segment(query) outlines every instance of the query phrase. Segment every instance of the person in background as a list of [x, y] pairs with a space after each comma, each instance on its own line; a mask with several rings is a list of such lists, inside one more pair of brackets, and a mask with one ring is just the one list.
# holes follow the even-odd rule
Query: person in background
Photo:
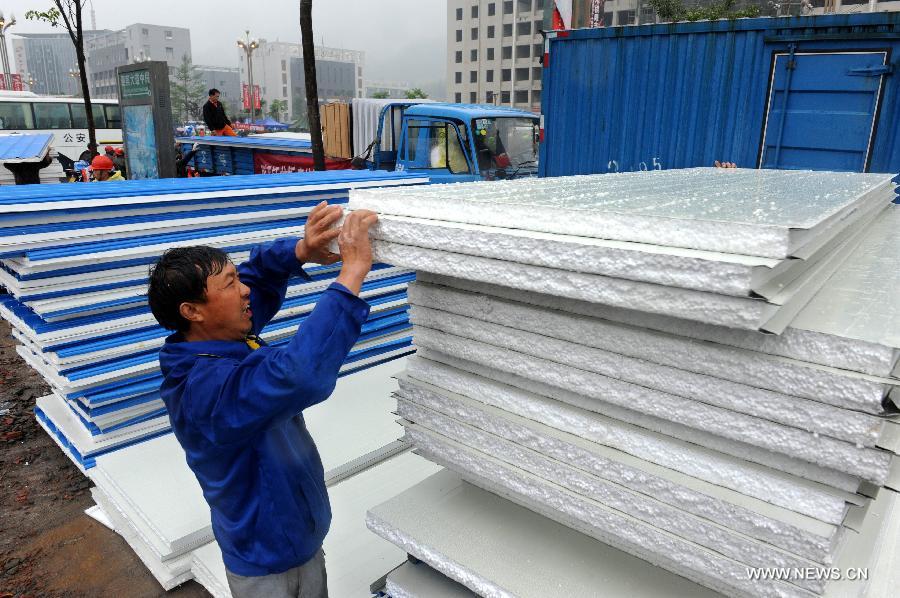
[[91, 170], [94, 176], [94, 180], [99, 182], [112, 181], [120, 181], [125, 180], [121, 173], [117, 171], [113, 172], [114, 165], [111, 159], [104, 155], [98, 155], [91, 161]]
[[89, 182], [90, 163], [86, 161], [80, 160], [74, 163], [72, 171], [73, 178], [69, 182]]
[[126, 162], [125, 155], [123, 148], [115, 148], [114, 155], [112, 159], [116, 170], [121, 173], [123, 177], [127, 179], [127, 166]]
[[98, 146], [94, 143], [89, 143], [86, 150], [81, 153], [78, 160], [90, 163], [94, 157], [94, 156], [98, 155], [97, 148]]
[[26, 162], [4, 163], [4, 167], [13, 174], [16, 185], [40, 184], [40, 170], [50, 165], [53, 159], [48, 148], [47, 153], [42, 160], [38, 161]]
[[107, 145], [104, 149], [104, 154], [111, 159], [113, 159], [115, 155], [115, 149], [113, 146]]
[[209, 90], [208, 100], [203, 107], [203, 119], [208, 128], [216, 135], [223, 136], [237, 136], [231, 126], [231, 122], [228, 118], [225, 112], [224, 107], [219, 101], [220, 93], [218, 89], [213, 88]]
[[182, 154], [182, 145], [176, 142], [176, 177], [181, 178], [186, 178], [189, 176], [188, 171], [188, 164], [197, 152], [199, 147], [199, 143], [193, 143], [191, 150], [186, 154]]

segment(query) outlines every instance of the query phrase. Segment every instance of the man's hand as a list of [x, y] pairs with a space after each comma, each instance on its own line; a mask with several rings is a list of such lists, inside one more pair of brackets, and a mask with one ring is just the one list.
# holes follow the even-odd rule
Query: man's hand
[[336, 281], [344, 286], [355, 294], [359, 294], [363, 280], [371, 269], [373, 258], [371, 244], [369, 237], [369, 230], [377, 221], [377, 214], [368, 210], [357, 210], [350, 213], [345, 220], [338, 237], [338, 242], [343, 263], [341, 271]]
[[331, 227], [340, 220], [344, 210], [338, 205], [328, 205], [326, 201], [322, 201], [309, 213], [305, 227], [305, 237], [296, 243], [295, 251], [296, 259], [302, 263], [333, 264], [341, 259], [340, 255], [334, 253], [328, 250], [329, 245], [340, 233], [340, 229]]

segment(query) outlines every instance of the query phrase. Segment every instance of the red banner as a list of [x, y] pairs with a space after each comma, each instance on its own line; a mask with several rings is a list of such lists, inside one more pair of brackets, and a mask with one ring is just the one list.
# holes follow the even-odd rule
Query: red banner
[[[292, 172], [309, 172], [315, 170], [312, 154], [274, 154], [256, 151], [254, 155], [254, 173], [259, 174], [270, 174]], [[325, 163], [327, 170], [350, 169], [350, 160], [326, 158]]]
[[261, 108], [261, 99], [260, 88], [258, 85], [254, 85], [253, 93], [254, 101], [254, 108], [257, 110]]
[[250, 104], [248, 86], [247, 84], [242, 84], [242, 105], [243, 109], [249, 110]]

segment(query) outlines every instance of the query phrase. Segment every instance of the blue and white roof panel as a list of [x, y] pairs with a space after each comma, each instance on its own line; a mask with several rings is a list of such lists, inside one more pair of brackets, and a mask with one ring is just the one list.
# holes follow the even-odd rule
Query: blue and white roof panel
[[6, 163], [37, 162], [43, 160], [49, 150], [53, 134], [27, 134], [17, 135], [0, 135], [0, 162]]

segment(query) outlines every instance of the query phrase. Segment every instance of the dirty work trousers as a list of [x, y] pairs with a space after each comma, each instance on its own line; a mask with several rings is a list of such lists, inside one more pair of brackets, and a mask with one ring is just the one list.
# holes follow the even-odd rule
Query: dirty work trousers
[[316, 555], [304, 564], [282, 573], [255, 577], [248, 577], [237, 575], [226, 569], [226, 576], [233, 598], [328, 598], [324, 551], [320, 548]]

